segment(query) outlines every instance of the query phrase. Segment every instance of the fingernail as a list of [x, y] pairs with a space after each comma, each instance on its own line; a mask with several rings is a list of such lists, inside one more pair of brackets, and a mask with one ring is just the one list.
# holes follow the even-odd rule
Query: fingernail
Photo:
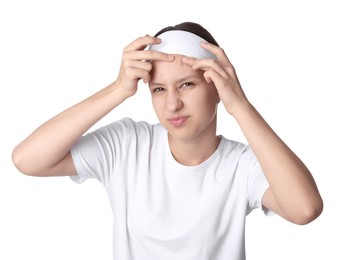
[[174, 60], [175, 57], [173, 55], [169, 55], [167, 56], [169, 60]]

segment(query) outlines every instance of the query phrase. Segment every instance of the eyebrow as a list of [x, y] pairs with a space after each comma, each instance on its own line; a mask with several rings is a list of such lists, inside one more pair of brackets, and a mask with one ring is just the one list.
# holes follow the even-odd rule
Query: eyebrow
[[[177, 80], [175, 83], [178, 84], [182, 82], [184, 82], [188, 81], [192, 79], [200, 79], [201, 81], [201, 77], [197, 75], [188, 75], [186, 76], [185, 76]], [[164, 84], [156, 82], [153, 82], [153, 81], [149, 83], [149, 86], [160, 86], [164, 85]]]

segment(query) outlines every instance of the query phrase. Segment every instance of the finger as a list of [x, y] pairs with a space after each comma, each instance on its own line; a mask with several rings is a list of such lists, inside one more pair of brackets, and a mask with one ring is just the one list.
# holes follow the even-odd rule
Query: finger
[[143, 79], [145, 82], [145, 80], [149, 80], [150, 78], [149, 72], [143, 69], [131, 67], [127, 68], [125, 73], [127, 77], [131, 80], [138, 80]]
[[213, 81], [216, 87], [222, 84], [227, 79], [225, 79], [217, 72], [213, 70], [207, 70], [209, 71], [205, 71], [203, 75], [207, 82], [210, 83]]
[[203, 75], [207, 83], [211, 83], [212, 82], [210, 73], [206, 72], [205, 71]]
[[232, 63], [230, 61], [225, 53], [223, 49], [213, 44], [212, 44], [205, 42], [201, 42], [201, 47], [209, 51], [214, 54], [217, 58], [217, 61], [223, 66], [231, 66], [233, 67]]
[[152, 69], [152, 64], [148, 62], [136, 61], [130, 60], [125, 63], [125, 65], [128, 77], [132, 79], [139, 79], [137, 80], [143, 79], [144, 84], [145, 83], [148, 83], [150, 80], [150, 72]]
[[176, 56], [165, 53], [156, 51], [148, 50], [140, 50], [138, 51], [133, 51], [127, 52], [123, 54], [123, 59], [126, 60], [134, 60], [153, 61], [174, 61], [175, 57]]
[[127, 68], [128, 67], [141, 69], [145, 70], [149, 72], [152, 70], [152, 64], [148, 62], [139, 61], [133, 60], [127, 60], [124, 62], [124, 66]]
[[197, 59], [191, 57], [185, 56], [182, 57], [182, 62], [187, 65], [192, 67], [195, 63]]
[[204, 60], [199, 60], [191, 67], [194, 69], [201, 69], [206, 71], [209, 70], [213, 70], [220, 74], [223, 77], [228, 77], [228, 73], [225, 70], [219, 63], [214, 60], [210, 59], [202, 59]]
[[147, 73], [145, 77], [143, 77], [143, 81], [145, 84], [149, 83], [149, 82], [151, 78], [150, 74], [148, 72], [148, 75]]
[[182, 61], [186, 64], [191, 66], [194, 70], [200, 69], [205, 71], [212, 70], [216, 71], [218, 73], [223, 77], [225, 78], [229, 76], [228, 75], [224, 68], [220, 66], [220, 64], [214, 60], [212, 59], [198, 59], [187, 57], [183, 57]]
[[156, 45], [161, 43], [161, 39], [160, 38], [152, 37], [148, 35], [142, 37], [140, 37], [135, 40], [127, 46], [125, 47], [124, 51], [128, 51], [126, 52], [137, 50], [142, 50], [148, 46], [149, 45]]

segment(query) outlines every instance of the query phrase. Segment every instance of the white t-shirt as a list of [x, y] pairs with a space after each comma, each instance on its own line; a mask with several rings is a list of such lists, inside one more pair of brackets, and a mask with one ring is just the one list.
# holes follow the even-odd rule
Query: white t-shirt
[[249, 146], [222, 137], [218, 148], [206, 161], [196, 166], [183, 166], [174, 159], [169, 148], [167, 131], [159, 124], [154, 125], [125, 118], [86, 135], [77, 142], [71, 151], [78, 175], [71, 178], [79, 184], [88, 178], [98, 179], [107, 190], [114, 216], [114, 229], [113, 246], [114, 260], [245, 260], [245, 225], [246, 215], [256, 208], [262, 208], [261, 199], [268, 185], [257, 159]]

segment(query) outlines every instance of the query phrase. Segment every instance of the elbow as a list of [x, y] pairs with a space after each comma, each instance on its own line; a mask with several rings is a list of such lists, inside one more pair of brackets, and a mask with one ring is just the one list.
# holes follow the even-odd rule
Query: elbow
[[301, 208], [300, 213], [292, 222], [299, 225], [305, 225], [310, 223], [316, 219], [320, 216], [323, 210], [323, 202], [321, 198], [317, 198], [316, 201], [313, 202], [305, 205], [305, 206]]
[[22, 173], [29, 176], [36, 176], [36, 175], [31, 163], [29, 163], [30, 159], [29, 161], [28, 156], [26, 156], [19, 150], [21, 149], [17, 147], [13, 150], [12, 155], [12, 161], [15, 167]]

